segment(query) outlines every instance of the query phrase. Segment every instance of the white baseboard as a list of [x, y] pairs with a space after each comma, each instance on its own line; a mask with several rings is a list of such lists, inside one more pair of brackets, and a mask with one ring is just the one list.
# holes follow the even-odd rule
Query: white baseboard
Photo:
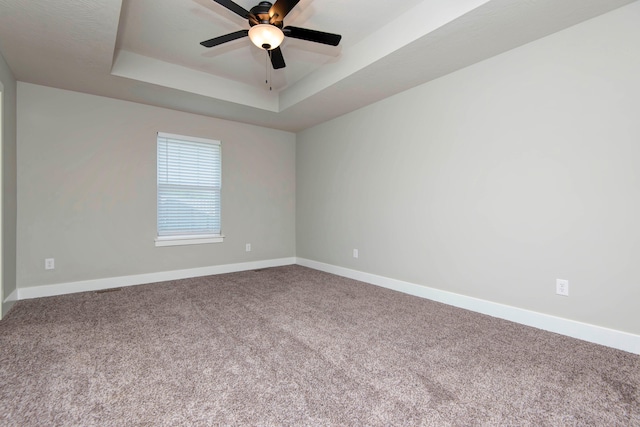
[[240, 263], [188, 269], [143, 274], [90, 280], [20, 288], [17, 291], [17, 299], [21, 300], [35, 298], [68, 294], [80, 292], [92, 291], [166, 281], [228, 273], [295, 264], [295, 258], [286, 258]]
[[633, 334], [532, 311], [437, 289], [372, 274], [301, 258], [296, 258], [297, 264], [318, 270], [368, 283], [465, 309], [571, 337], [637, 354], [640, 354], [640, 336]]
[[18, 301], [18, 293], [17, 289], [16, 289], [12, 291], [12, 293], [7, 296], [4, 300], [4, 302]]
[[17, 300], [18, 298], [18, 294], [17, 290], [13, 290], [3, 301], [0, 301], [1, 307], [0, 313], [1, 313], [2, 317], [3, 319]]

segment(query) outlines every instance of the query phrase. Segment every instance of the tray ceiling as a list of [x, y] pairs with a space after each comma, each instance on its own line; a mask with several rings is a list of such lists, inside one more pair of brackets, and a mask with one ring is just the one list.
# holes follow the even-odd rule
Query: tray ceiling
[[[271, 70], [264, 52], [253, 46], [247, 38], [209, 49], [202, 47], [200, 41], [250, 27], [242, 18], [210, 0], [68, 0], [64, 2], [9, 0], [0, 0], [0, 50], [17, 80], [153, 105], [291, 131], [301, 130], [575, 24], [632, 2], [628, 0], [406, 0], [301, 0], [285, 20], [285, 24], [342, 34], [341, 46], [334, 47], [288, 38], [281, 45], [288, 66], [282, 70]], [[247, 10], [258, 1], [236, 0]], [[272, 90], [264, 82], [270, 78]]]

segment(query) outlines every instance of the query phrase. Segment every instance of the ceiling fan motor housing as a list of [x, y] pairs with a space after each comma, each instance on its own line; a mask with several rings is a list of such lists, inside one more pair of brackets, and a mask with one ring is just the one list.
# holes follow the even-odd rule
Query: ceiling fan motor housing
[[283, 23], [282, 19], [278, 20], [277, 18], [272, 21], [272, 17], [268, 14], [272, 6], [272, 3], [265, 1], [261, 1], [259, 4], [250, 9], [251, 14], [256, 18], [257, 18], [257, 22], [249, 18], [250, 27], [259, 24], [270, 24], [282, 29]]

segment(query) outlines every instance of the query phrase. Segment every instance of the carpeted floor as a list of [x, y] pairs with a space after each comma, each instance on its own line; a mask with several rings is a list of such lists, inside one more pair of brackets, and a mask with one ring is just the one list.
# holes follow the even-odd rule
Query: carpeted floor
[[409, 426], [480, 425], [557, 425], [640, 426], [640, 356], [557, 335], [298, 266], [282, 267], [131, 287], [111, 292], [77, 294], [18, 302], [0, 325], [0, 426], [68, 426], [289, 425], [405, 425]]

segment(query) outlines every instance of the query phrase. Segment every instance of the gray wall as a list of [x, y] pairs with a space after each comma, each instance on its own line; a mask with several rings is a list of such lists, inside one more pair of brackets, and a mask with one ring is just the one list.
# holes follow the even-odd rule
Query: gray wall
[[[544, 313], [638, 334], [640, 329], [640, 127], [640, 2], [628, 6], [297, 134], [297, 256]], [[555, 278], [570, 280], [570, 297], [555, 296]], [[352, 248], [360, 249], [360, 259], [352, 258]]]
[[[18, 87], [18, 166], [17, 279], [19, 288], [93, 279], [194, 268], [295, 256], [295, 134], [127, 102], [19, 82]], [[156, 222], [156, 136], [157, 131], [222, 140], [223, 172], [222, 215], [225, 243], [187, 246], [155, 247]], [[55, 257], [56, 270], [43, 270], [46, 257]], [[245, 252], [245, 243], [252, 243], [252, 252]]]
[[[3, 86], [2, 131], [2, 224], [2, 261], [2, 273], [3, 299], [9, 296], [16, 288], [16, 181], [16, 82], [12, 73], [1, 54], [0, 55], [0, 80]], [[13, 302], [0, 301], [3, 306], [1, 311], [2, 315], [6, 314]]]

